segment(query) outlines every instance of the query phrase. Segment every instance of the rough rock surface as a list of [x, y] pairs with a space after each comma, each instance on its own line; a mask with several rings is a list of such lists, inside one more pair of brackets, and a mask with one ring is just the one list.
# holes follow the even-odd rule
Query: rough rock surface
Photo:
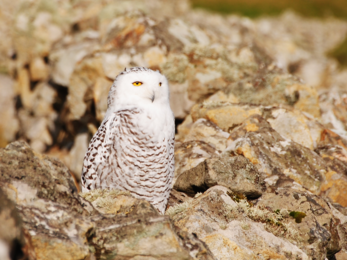
[[222, 185], [228, 188], [234, 192], [241, 193], [250, 198], [259, 198], [262, 194], [262, 179], [256, 168], [254, 166], [248, 159], [242, 156], [229, 157], [227, 153], [223, 156], [206, 160], [202, 162], [195, 167], [183, 172], [178, 176], [176, 176], [176, 180], [174, 185], [174, 189], [184, 192], [192, 197], [198, 192], [203, 192], [209, 188], [218, 185]]
[[[20, 217], [21, 217], [27, 257], [31, 259], [138, 259], [145, 256], [149, 259], [215, 259], [205, 244], [191, 234], [182, 231], [175, 227], [167, 216], [161, 216], [148, 201], [135, 199], [128, 192], [99, 190], [79, 196], [72, 178], [67, 168], [58, 160], [36, 153], [25, 142], [16, 142], [11, 144], [5, 149], [0, 149], [0, 185], [11, 201], [3, 199], [1, 207], [1, 216], [11, 225], [7, 227], [1, 225], [1, 242], [5, 241], [10, 244], [16, 240], [20, 246], [21, 241]], [[16, 209], [9, 204], [12, 200], [19, 212], [7, 221], [5, 215]], [[11, 232], [4, 228], [11, 228]]]
[[4, 192], [0, 189], [0, 243], [0, 259], [6, 260], [15, 259], [19, 259], [23, 258], [24, 240], [22, 229], [22, 221], [19, 214], [17, 209], [15, 203], [8, 199]]

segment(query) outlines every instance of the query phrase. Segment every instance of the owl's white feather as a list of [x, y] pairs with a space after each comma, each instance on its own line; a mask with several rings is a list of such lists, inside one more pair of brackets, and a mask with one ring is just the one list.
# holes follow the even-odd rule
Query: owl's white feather
[[[84, 159], [82, 178], [82, 191], [85, 192], [93, 189], [106, 188], [128, 190], [136, 197], [146, 199], [162, 213], [164, 213], [171, 189], [174, 172], [174, 138], [175, 134], [174, 123], [174, 117], [169, 104], [169, 86], [166, 78], [157, 71], [153, 71], [149, 69], [136, 67], [126, 70], [118, 75], [110, 90], [108, 98], [108, 107], [105, 117], [98, 130], [92, 139]], [[134, 86], [133, 82], [141, 82], [142, 86]]]

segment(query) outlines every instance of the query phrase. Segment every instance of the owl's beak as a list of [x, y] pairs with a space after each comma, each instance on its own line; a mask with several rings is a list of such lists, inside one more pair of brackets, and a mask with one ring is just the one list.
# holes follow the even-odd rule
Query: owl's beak
[[151, 97], [152, 102], [152, 104], [155, 98], [155, 93], [153, 91], [152, 99]]

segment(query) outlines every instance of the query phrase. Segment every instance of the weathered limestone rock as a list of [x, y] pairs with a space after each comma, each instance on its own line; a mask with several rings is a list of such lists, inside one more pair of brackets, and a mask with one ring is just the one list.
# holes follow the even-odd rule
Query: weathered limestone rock
[[171, 190], [170, 196], [168, 201], [167, 210], [171, 207], [173, 207], [178, 204], [181, 204], [185, 202], [190, 200], [191, 199], [188, 195], [183, 192], [180, 192], [174, 189]]
[[196, 104], [191, 111], [191, 115], [194, 122], [200, 118], [204, 118], [212, 122], [218, 126], [224, 131], [228, 132], [236, 126], [240, 124], [247, 118], [252, 115], [256, 114], [261, 115], [262, 111], [261, 112], [262, 107], [244, 104], [234, 104], [227, 102], [208, 102], [200, 104]]
[[[0, 150], [0, 184], [5, 193], [16, 206], [20, 217], [23, 221], [22, 225], [27, 253], [29, 259], [120, 259], [140, 259], [144, 256], [148, 259], [187, 259], [210, 260], [215, 259], [204, 243], [192, 235], [180, 230], [173, 226], [168, 216], [160, 216], [156, 209], [147, 201], [136, 199], [126, 192], [113, 190], [96, 190], [79, 196], [71, 176], [67, 168], [59, 161], [34, 152], [25, 142], [15, 142]], [[0, 217], [8, 211], [12, 207], [0, 208]], [[20, 233], [13, 232], [9, 235], [20, 237]], [[17, 227], [13, 227], [10, 232], [15, 231]], [[1, 233], [1, 237], [7, 234]]]
[[256, 204], [259, 207], [266, 207], [269, 211], [281, 213], [283, 209], [287, 209], [287, 214], [292, 217], [291, 222], [292, 223], [291, 228], [295, 230], [296, 236], [295, 241], [299, 247], [303, 249], [309, 257], [316, 257], [316, 259], [325, 259], [325, 255], [333, 255], [341, 249], [337, 227], [340, 222], [339, 220], [333, 217], [331, 206], [320, 197], [306, 192], [288, 188], [280, 188], [282, 189], [277, 189], [275, 193], [265, 193], [262, 197]]
[[191, 115], [189, 114], [182, 123], [177, 126], [177, 133], [175, 137], [175, 141], [181, 142], [181, 140], [184, 140], [185, 136], [188, 135], [193, 124], [193, 121]]
[[268, 106], [245, 104], [243, 103], [237, 104], [224, 101], [218, 101], [208, 102], [206, 101], [201, 104], [196, 104], [192, 109], [191, 114], [193, 122], [194, 122], [201, 118], [204, 118], [214, 123], [225, 131], [230, 133], [232, 129], [240, 124], [250, 116], [255, 114], [260, 115], [266, 119], [276, 131], [286, 138], [296, 142], [312, 150], [316, 147], [321, 138], [321, 135], [325, 128], [315, 120], [307, 116], [298, 110], [280, 106]]
[[175, 180], [184, 172], [195, 167], [205, 160], [209, 158], [213, 158], [217, 157], [220, 153], [214, 148], [210, 145], [202, 141], [191, 141], [183, 143], [176, 142], [175, 147], [175, 173], [173, 183], [175, 183]]
[[89, 248], [86, 239], [84, 238], [86, 234], [93, 226], [90, 221], [84, 221], [84, 217], [90, 214], [84, 209], [78, 196], [76, 188], [69, 173], [67, 168], [58, 161], [34, 152], [29, 146], [22, 142], [16, 142], [11, 144], [5, 149], [0, 149], [1, 157], [0, 170], [1, 174], [0, 181], [3, 190], [10, 199], [15, 202], [18, 210], [23, 221], [23, 226], [26, 244], [28, 248], [29, 259], [83, 259], [89, 255]]
[[347, 160], [346, 162], [347, 155], [346, 151], [340, 146], [334, 146], [331, 145], [327, 146], [321, 146], [316, 149], [316, 152], [323, 158], [327, 165], [329, 170], [326, 175], [326, 179], [323, 184], [321, 188], [321, 194], [331, 199], [332, 202], [338, 203], [344, 207], [347, 207], [347, 199], [346, 201], [347, 193]]
[[102, 77], [96, 79], [96, 82], [94, 86], [93, 91], [94, 95], [93, 96], [95, 105], [96, 113], [96, 118], [100, 123], [103, 120], [106, 113], [107, 107], [107, 99], [109, 90], [112, 86], [113, 82], [109, 80]]
[[96, 55], [93, 57], [89, 57], [80, 62], [76, 67], [70, 79], [69, 86], [69, 94], [67, 98], [68, 103], [70, 108], [70, 113], [71, 119], [78, 119], [82, 117], [85, 113], [89, 103], [84, 101], [91, 101], [93, 98], [93, 92], [92, 88], [96, 82], [97, 78], [105, 77], [102, 65], [102, 59], [100, 55]]
[[159, 216], [158, 211], [147, 201], [134, 198], [130, 193], [126, 191], [114, 190], [109, 190], [97, 189], [86, 193], [82, 193], [79, 195], [86, 200], [92, 203], [93, 206], [99, 213], [104, 215], [111, 214], [119, 216], [146, 215], [147, 216]]
[[24, 247], [24, 239], [22, 229], [22, 221], [20, 217], [17, 209], [15, 203], [8, 199], [4, 192], [0, 188], [0, 259], [6, 260], [15, 259], [21, 259], [24, 255], [23, 251]]
[[[284, 224], [278, 225], [282, 219], [277, 219], [278, 214], [268, 211], [266, 208], [262, 209], [252, 206], [248, 202], [233, 195], [231, 191], [224, 187], [219, 186], [215, 186], [186, 203], [179, 204], [172, 209], [169, 209], [168, 212], [176, 225], [186, 231], [193, 232], [208, 245], [211, 250], [215, 255], [217, 259], [247, 259], [268, 259], [272, 257], [279, 259], [309, 259], [306, 253], [299, 247], [286, 238], [295, 235], [284, 228]], [[291, 222], [296, 220], [285, 219]]]
[[63, 40], [57, 43], [52, 50], [49, 55], [50, 64], [52, 68], [52, 80], [57, 84], [68, 87], [69, 86], [70, 78], [78, 62], [80, 62], [82, 59], [90, 54], [100, 50], [100, 43], [99, 45], [100, 37], [99, 32], [95, 31], [90, 31], [88, 32], [79, 34], [71, 36], [65, 36]]
[[320, 118], [320, 111], [318, 94], [315, 88], [302, 84], [299, 80], [290, 75], [282, 73], [271, 68], [267, 69], [259, 70], [258, 73], [229, 85], [225, 91], [232, 94], [237, 97], [240, 102], [263, 105], [265, 106], [270, 105], [278, 105], [280, 104], [290, 106], [307, 113], [316, 118]]
[[[308, 118], [298, 110], [292, 110], [281, 108], [271, 108], [267, 112], [265, 108], [263, 113], [264, 117], [270, 124], [273, 129], [284, 137], [284, 138], [289, 139], [312, 150], [314, 149], [318, 141], [319, 134], [323, 129], [314, 126], [309, 122], [312, 121]], [[317, 131], [317, 134], [312, 131]]]
[[83, 133], [78, 135], [77, 135], [74, 141], [74, 144], [68, 156], [65, 160], [66, 165], [68, 165], [69, 169], [73, 172], [79, 182], [80, 178], [81, 179], [82, 170], [84, 157], [86, 152], [88, 148], [88, 135], [87, 133]]
[[262, 179], [257, 170], [249, 160], [242, 156], [231, 157], [227, 153], [222, 156], [205, 160], [195, 167], [181, 173], [176, 179], [174, 186], [175, 190], [182, 191], [191, 196], [193, 196], [198, 192], [202, 192], [213, 186], [219, 185], [224, 186], [237, 193], [241, 193], [248, 197], [253, 199], [262, 195]]
[[346, 118], [347, 108], [347, 93], [344, 86], [339, 89], [335, 87], [328, 90], [322, 91], [320, 94], [320, 107], [322, 111], [322, 122], [330, 129], [347, 139], [347, 122]]
[[227, 138], [229, 137], [229, 133], [225, 132], [213, 123], [205, 119], [200, 119], [193, 123], [193, 124], [190, 128], [189, 132], [185, 135], [183, 137], [181, 140], [182, 142], [195, 141], [203, 141], [214, 147], [216, 149], [221, 152], [225, 150], [227, 145]]
[[281, 136], [258, 114], [249, 118], [242, 124], [234, 129], [230, 134], [229, 139], [230, 143], [227, 149], [243, 155], [247, 158], [257, 167], [258, 171], [266, 175], [283, 174], [291, 178], [312, 192], [318, 194], [323, 181], [327, 172], [326, 165], [323, 159], [311, 150]]
[[130, 217], [118, 219], [114, 217], [106, 219], [93, 219], [97, 227], [94, 234], [89, 237], [91, 245], [95, 251], [94, 255], [98, 258], [111, 258], [116, 260], [127, 259], [141, 259], [144, 255], [148, 259], [199, 259], [203, 260], [211, 259], [215, 259], [205, 244], [190, 234], [180, 231], [173, 226], [168, 216], [156, 216], [142, 218]]
[[31, 81], [35, 81], [44, 80], [48, 78], [49, 74], [48, 67], [45, 63], [43, 59], [38, 57], [30, 61], [29, 67], [30, 77]]

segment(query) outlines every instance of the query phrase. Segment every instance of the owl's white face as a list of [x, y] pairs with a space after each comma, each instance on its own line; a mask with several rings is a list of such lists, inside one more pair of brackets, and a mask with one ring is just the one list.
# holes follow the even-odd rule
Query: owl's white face
[[116, 79], [109, 93], [109, 106], [112, 110], [121, 108], [134, 107], [145, 107], [147, 108], [169, 103], [169, 86], [166, 77], [159, 72], [143, 68], [131, 68], [121, 73]]

